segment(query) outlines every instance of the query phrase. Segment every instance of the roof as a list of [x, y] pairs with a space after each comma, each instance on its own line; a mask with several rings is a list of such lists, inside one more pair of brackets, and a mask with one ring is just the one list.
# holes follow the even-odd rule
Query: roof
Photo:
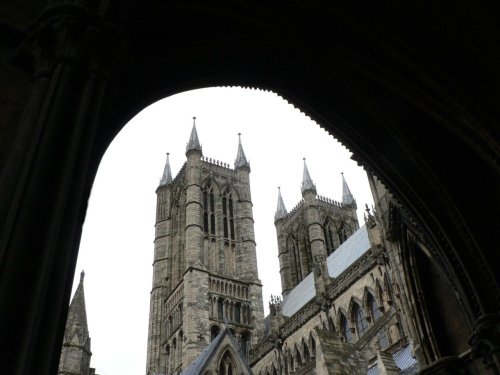
[[[327, 265], [330, 277], [337, 277], [371, 248], [366, 227], [366, 224], [353, 234], [332, 253], [327, 259]], [[311, 272], [307, 277], [302, 280], [296, 287], [292, 289], [288, 295], [284, 297], [282, 305], [282, 313], [286, 316], [291, 316], [295, 313], [316, 295], [313, 275]]]
[[242, 366], [246, 368], [247, 373], [251, 374], [251, 371], [247, 364], [246, 360], [243, 356], [235, 339], [228, 327], [225, 327], [217, 336], [203, 351], [180, 375], [197, 375], [201, 374], [204, 369], [209, 365], [210, 361], [216, 354], [218, 349], [220, 345], [224, 345], [224, 341], [226, 337], [229, 341], [229, 345], [233, 348], [239, 358], [234, 358], [235, 360], [239, 360]]

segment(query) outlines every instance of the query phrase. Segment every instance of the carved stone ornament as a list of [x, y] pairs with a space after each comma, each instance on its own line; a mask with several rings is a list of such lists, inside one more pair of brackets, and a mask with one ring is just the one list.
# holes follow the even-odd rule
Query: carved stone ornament
[[480, 317], [477, 321], [472, 336], [469, 340], [472, 352], [472, 356], [475, 358], [481, 358], [483, 362], [486, 366], [495, 368], [500, 372], [500, 314], [487, 314]]

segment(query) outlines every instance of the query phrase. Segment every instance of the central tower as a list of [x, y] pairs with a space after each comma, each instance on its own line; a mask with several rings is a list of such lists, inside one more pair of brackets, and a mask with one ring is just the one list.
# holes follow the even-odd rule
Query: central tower
[[246, 158], [240, 138], [234, 168], [224, 163], [204, 157], [194, 121], [186, 152], [186, 161], [176, 177], [172, 179], [168, 153], [163, 175], [158, 188], [154, 247], [153, 284], [151, 294], [147, 362], [147, 375], [176, 374], [189, 365], [218, 334], [225, 325], [230, 329], [239, 343], [243, 353], [247, 353], [262, 331], [263, 311], [261, 283], [258, 277], [250, 184], [250, 165]]

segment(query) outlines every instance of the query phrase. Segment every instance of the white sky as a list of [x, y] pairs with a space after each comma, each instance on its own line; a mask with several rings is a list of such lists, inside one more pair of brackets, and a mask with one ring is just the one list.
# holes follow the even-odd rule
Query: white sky
[[244, 151], [251, 164], [251, 183], [259, 273], [263, 286], [264, 307], [267, 315], [270, 294], [280, 294], [281, 290], [274, 218], [277, 202], [277, 187], [280, 186], [286, 207], [290, 211], [301, 199], [300, 187], [305, 156], [311, 177], [316, 185], [318, 194], [341, 201], [342, 195], [341, 172], [343, 172], [358, 205], [358, 216], [361, 227], [364, 204], [373, 202], [365, 172], [350, 159], [351, 153], [309, 118], [274, 93], [238, 88], [212, 88], [187, 92], [164, 99], [146, 108], [127, 124], [108, 149], [100, 165], [92, 191], [83, 232], [73, 291], [78, 283], [80, 270], [85, 269], [85, 292], [88, 321], [93, 353], [91, 364], [102, 375], [130, 375], [145, 374], [149, 309], [149, 294], [151, 285], [156, 198], [155, 191], [163, 171], [166, 152], [170, 152], [172, 172], [174, 178], [185, 160], [185, 149], [192, 126], [192, 117], [197, 116], [197, 128], [204, 155], [234, 165], [238, 141], [237, 133], [241, 132]]

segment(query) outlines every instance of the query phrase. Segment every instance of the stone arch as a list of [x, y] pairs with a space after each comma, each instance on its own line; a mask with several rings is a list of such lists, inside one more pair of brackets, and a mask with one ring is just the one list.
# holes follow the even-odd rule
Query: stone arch
[[[270, 26], [272, 22], [279, 22], [283, 33], [270, 38], [254, 29], [255, 37], [245, 39], [237, 27], [230, 44], [223, 38], [225, 32], [208, 25], [224, 24], [219, 7], [214, 7], [206, 17], [199, 17], [199, 7], [181, 11], [175, 7], [153, 8], [137, 14], [149, 21], [129, 17], [131, 10], [125, 5], [103, 10], [119, 29], [125, 27], [122, 20], [133, 20], [129, 26], [145, 25], [133, 34], [130, 62], [137, 61], [126, 72], [114, 65], [112, 82], [99, 81], [90, 92], [91, 103], [86, 102], [89, 78], [83, 59], [63, 63], [77, 65], [74, 81], [55, 88], [54, 94], [63, 101], [59, 106], [43, 93], [37, 96], [23, 94], [19, 104], [33, 110], [33, 116], [20, 123], [19, 130], [9, 132], [16, 141], [8, 148], [27, 152], [12, 152], [3, 175], [9, 176], [1, 201], [8, 202], [0, 217], [17, 217], [6, 224], [5, 259], [9, 262], [4, 268], [17, 271], [31, 267], [34, 271], [20, 279], [12, 277], [5, 280], [6, 300], [15, 300], [7, 293], [18, 293], [16, 285], [25, 285], [26, 300], [38, 301], [32, 312], [57, 310], [58, 314], [40, 314], [39, 332], [11, 338], [21, 347], [54, 348], [61, 339], [49, 334], [67, 305], [84, 208], [101, 156], [122, 125], [147, 104], [178, 92], [209, 85], [241, 85], [275, 90], [314, 119], [322, 119], [326, 129], [337, 136], [369, 170], [374, 171], [398, 197], [433, 243], [431, 258], [446, 265], [445, 277], [457, 281], [457, 292], [465, 302], [464, 312], [471, 323], [490, 312], [498, 312], [498, 275], [492, 272], [498, 235], [497, 202], [486, 208], [460, 201], [464, 190], [477, 197], [482, 192], [494, 197], [498, 190], [491, 181], [498, 181], [498, 151], [491, 130], [496, 128], [497, 113], [480, 88], [482, 84], [496, 80], [493, 69], [473, 80], [467, 77], [489, 65], [474, 61], [464, 53], [457, 69], [440, 69], [452, 58], [453, 52], [423, 48], [427, 41], [436, 41], [436, 47], [448, 39], [446, 31], [430, 34], [422, 28], [418, 43], [406, 28], [393, 22], [393, 12], [379, 12], [367, 22], [363, 13], [348, 8], [336, 13], [339, 5], [331, 4], [320, 15], [304, 3], [299, 13], [316, 16], [295, 32], [305, 37], [295, 41], [286, 38], [291, 23], [270, 7], [262, 10], [254, 24]], [[217, 60], [198, 62], [194, 57], [205, 51], [206, 45], [177, 36], [171, 40], [173, 50], [182, 47], [183, 53], [173, 55], [153, 46], [145, 52], [144, 40], [150, 40], [160, 20], [174, 28], [194, 17], [201, 38], [209, 38]], [[315, 17], [333, 19], [339, 28], [355, 31], [335, 39], [335, 28], [317, 34], [322, 58], [290, 58], [290, 50], [299, 51], [298, 56], [316, 56], [317, 50], [310, 49], [306, 31], [321, 23]], [[30, 143], [22, 134], [31, 134], [36, 124], [46, 126], [48, 134], [58, 134], [62, 140], [74, 140], [76, 147], [66, 149], [67, 142]], [[478, 28], [477, 36], [463, 41], [470, 50], [478, 37], [497, 35], [480, 16], [463, 29]], [[14, 321], [16, 334], [27, 327], [31, 314], [16, 317], [20, 302], [11, 304], [3, 321]], [[44, 168], [53, 155], [61, 155], [50, 170], [54, 176], [48, 182], [34, 177]], [[74, 186], [75, 195], [61, 200], [54, 199], [59, 190], [53, 186], [56, 181], [59, 187]], [[242, 9], [235, 5], [231, 22], [252, 25]], [[416, 123], [421, 124], [420, 134], [434, 134], [424, 149], [417, 147], [422, 138], [410, 129]], [[367, 52], [377, 50], [381, 64], [363, 64], [359, 61], [370, 61]], [[38, 222], [37, 232], [29, 242], [18, 228], [34, 228]], [[462, 173], [469, 173], [469, 179], [456, 188], [452, 180]], [[82, 106], [82, 112], [61, 110], [67, 102]], [[459, 151], [465, 161], [459, 165], [448, 161]], [[43, 220], [56, 210], [65, 213], [53, 221]], [[34, 110], [46, 105], [54, 120]], [[477, 217], [491, 216], [491, 223], [473, 224]], [[68, 174], [64, 163], [69, 161], [78, 167]], [[26, 22], [34, 21], [38, 8], [26, 15]], [[420, 13], [433, 24], [433, 11]], [[391, 144], [390, 152], [374, 144]], [[348, 44], [356, 53], [347, 53], [343, 47]], [[481, 188], [474, 186], [474, 181], [486, 181]], [[24, 356], [12, 358], [21, 366]], [[104, 59], [95, 56], [98, 69]], [[45, 76], [52, 77], [55, 73], [49, 68]], [[369, 130], [358, 125], [373, 123]], [[465, 15], [465, 8], [458, 8], [459, 15]], [[435, 152], [450, 149], [449, 155]], [[22, 366], [36, 366], [27, 360]], [[335, 73], [343, 70], [342, 79]], [[90, 4], [87, 11], [96, 12]], [[482, 51], [491, 56], [486, 46]], [[172, 71], [180, 72], [172, 79]], [[288, 70], [280, 69], [287, 62]], [[18, 122], [15, 115], [9, 122]], [[129, 74], [131, 79], [120, 79]], [[48, 241], [51, 235], [59, 237]]]

